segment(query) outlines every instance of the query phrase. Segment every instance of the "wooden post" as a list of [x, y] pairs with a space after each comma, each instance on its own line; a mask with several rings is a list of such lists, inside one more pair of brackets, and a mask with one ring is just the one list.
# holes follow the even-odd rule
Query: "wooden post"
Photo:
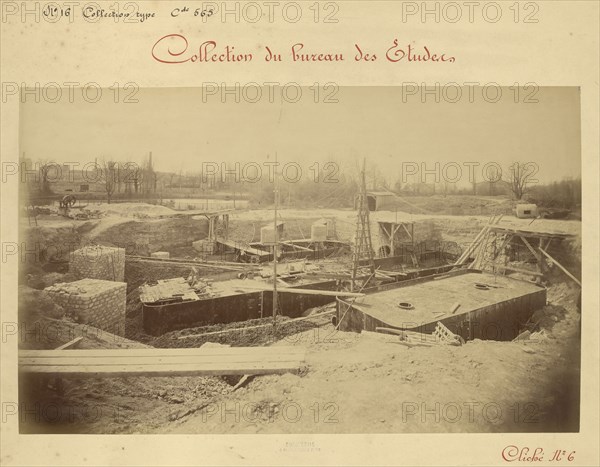
[[[541, 254], [539, 253], [538, 252], [538, 257], [539, 271], [542, 275], [544, 272], [544, 260]], [[541, 237], [539, 237], [539, 242], [538, 246], [540, 251], [543, 250], [543, 238]]]
[[[277, 326], [276, 325], [277, 305], [278, 305], [277, 300], [278, 299], [277, 292], [277, 273], [278, 238], [277, 214], [278, 202], [278, 197], [277, 174], [275, 170], [274, 179], [274, 235], [273, 258], [273, 307], [272, 311], [273, 323], [273, 327]], [[276, 170], [277, 164], [277, 154], [275, 154], [275, 168]]]

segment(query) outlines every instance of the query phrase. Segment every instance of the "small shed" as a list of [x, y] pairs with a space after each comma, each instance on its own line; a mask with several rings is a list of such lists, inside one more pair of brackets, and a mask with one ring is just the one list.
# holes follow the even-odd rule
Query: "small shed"
[[517, 204], [515, 208], [515, 213], [516, 217], [521, 218], [537, 218], [539, 215], [539, 210], [536, 204]]
[[[376, 211], [385, 209], [386, 207], [390, 208], [394, 206], [395, 194], [390, 192], [372, 191], [367, 191], [366, 195], [367, 197], [367, 204], [369, 211]], [[358, 205], [359, 195], [355, 195], [354, 208], [358, 210]]]

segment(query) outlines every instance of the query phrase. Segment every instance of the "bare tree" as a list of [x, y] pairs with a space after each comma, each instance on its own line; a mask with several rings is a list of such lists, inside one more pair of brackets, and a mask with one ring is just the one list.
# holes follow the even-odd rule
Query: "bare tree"
[[123, 180], [121, 164], [117, 164], [116, 169], [116, 191], [117, 193], [121, 193], [122, 182]]
[[57, 165], [47, 161], [40, 161], [39, 166], [39, 189], [40, 193], [45, 194], [51, 193], [49, 178], [49, 174], [52, 169]]
[[143, 184], [143, 171], [139, 165], [137, 164], [133, 164], [131, 169], [131, 173], [133, 185], [134, 187], [134, 191], [136, 195], [141, 191], [141, 188]]
[[117, 186], [118, 174], [118, 170], [117, 163], [113, 161], [103, 161], [102, 171], [103, 171], [102, 175], [104, 183], [104, 187], [107, 194], [107, 203], [110, 204], [112, 196]]
[[508, 170], [507, 179], [510, 189], [516, 200], [521, 200], [524, 195], [528, 190], [528, 186], [531, 181], [530, 177], [532, 174], [529, 163], [523, 163], [515, 162], [509, 166]]

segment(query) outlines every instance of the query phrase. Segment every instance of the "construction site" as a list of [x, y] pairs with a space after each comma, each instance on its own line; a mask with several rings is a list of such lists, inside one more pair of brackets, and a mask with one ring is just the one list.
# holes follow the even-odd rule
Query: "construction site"
[[142, 203], [98, 204], [95, 218], [79, 219], [73, 203], [21, 217], [22, 238], [36, 248], [21, 253], [19, 316], [26, 333], [20, 335], [19, 366], [21, 407], [37, 404], [62, 408], [55, 414], [20, 416], [22, 433], [278, 433], [578, 431], [579, 418], [581, 221], [524, 216], [492, 198], [485, 199], [489, 214], [458, 215], [418, 213], [391, 192], [367, 191], [364, 171], [351, 209], [278, 209], [277, 186], [272, 207], [260, 209], [182, 210]]

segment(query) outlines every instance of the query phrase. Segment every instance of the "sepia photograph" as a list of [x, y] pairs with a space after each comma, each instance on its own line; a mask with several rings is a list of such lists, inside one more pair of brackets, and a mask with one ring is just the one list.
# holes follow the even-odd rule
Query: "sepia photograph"
[[600, 466], [600, 298], [598, 294], [600, 229], [600, 62], [600, 12], [600, 1], [312, 0], [308, 1], [186, 0], [0, 0], [0, 467], [147, 466]]
[[[294, 83], [183, 87], [56, 88], [64, 97], [56, 102], [28, 98], [19, 104], [19, 161], [7, 169], [18, 176], [18, 243], [3, 246], [3, 258], [18, 258], [18, 324], [2, 331], [18, 338], [18, 405], [5, 409], [17, 416], [20, 434], [263, 434], [580, 433], [582, 316], [598, 310], [582, 310], [582, 116], [580, 87], [524, 85], [342, 86], [325, 81], [308, 87]], [[501, 454], [504, 461], [522, 460], [522, 450], [508, 442]], [[545, 460], [560, 462], [571, 453], [545, 451]], [[289, 444], [288, 449], [311, 450], [311, 441], [306, 445]]]

